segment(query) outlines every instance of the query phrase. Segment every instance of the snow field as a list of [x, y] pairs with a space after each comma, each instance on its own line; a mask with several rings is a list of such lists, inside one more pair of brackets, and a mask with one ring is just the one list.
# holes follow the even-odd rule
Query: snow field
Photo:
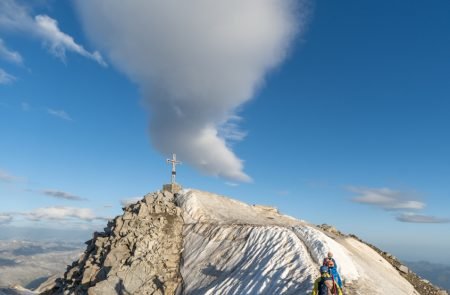
[[412, 285], [408, 282], [381, 256], [368, 246], [354, 239], [325, 233], [316, 227], [305, 222], [267, 210], [254, 207], [238, 201], [210, 193], [194, 190], [183, 190], [177, 197], [177, 203], [183, 210], [183, 217], [185, 224], [183, 232], [184, 246], [181, 270], [184, 288], [182, 294], [204, 295], [284, 294], [289, 295], [310, 293], [315, 279], [319, 276], [319, 267], [328, 251], [333, 252], [342, 279], [351, 284], [346, 290], [346, 295], [361, 294], [367, 295], [384, 294], [409, 295], [418, 294]]

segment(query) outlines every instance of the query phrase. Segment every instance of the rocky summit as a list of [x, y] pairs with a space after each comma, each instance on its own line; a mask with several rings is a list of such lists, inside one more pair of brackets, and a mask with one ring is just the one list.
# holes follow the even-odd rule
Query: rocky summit
[[182, 190], [174, 194], [166, 190], [149, 194], [136, 203], [125, 207], [123, 215], [111, 220], [102, 233], [95, 233], [93, 239], [87, 242], [86, 252], [68, 268], [63, 277], [49, 279], [31, 294], [185, 294], [193, 295], [292, 294], [310, 294], [315, 280], [319, 275], [319, 267], [327, 251], [332, 251], [344, 284], [344, 293], [348, 295], [394, 294], [398, 295], [429, 294], [447, 294], [428, 283], [419, 288], [410, 271], [399, 266], [396, 260], [380, 250], [359, 240], [356, 236], [346, 235], [331, 226], [316, 226], [279, 213], [275, 207], [251, 205], [218, 195], [196, 190]]
[[62, 278], [56, 280], [54, 285], [46, 283], [39, 291], [44, 294], [175, 294], [181, 280], [179, 268], [182, 245], [182, 235], [183, 223], [181, 209], [175, 205], [173, 194], [167, 191], [146, 195], [141, 201], [124, 208], [124, 214], [109, 222], [103, 233], [95, 233], [93, 239], [87, 242], [87, 249], [78, 261], [74, 262], [68, 269]]

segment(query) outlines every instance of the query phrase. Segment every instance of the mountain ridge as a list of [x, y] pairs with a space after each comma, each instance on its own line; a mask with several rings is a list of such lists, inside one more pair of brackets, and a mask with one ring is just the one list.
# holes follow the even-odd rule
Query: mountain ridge
[[304, 221], [280, 214], [275, 208], [248, 204], [211, 193], [190, 189], [175, 194], [167, 191], [160, 191], [146, 195], [143, 199], [124, 208], [124, 214], [109, 222], [103, 233], [96, 233], [82, 256], [67, 269], [64, 277], [48, 281], [35, 291], [42, 294], [243, 294], [310, 294], [315, 278], [319, 275], [318, 268], [324, 255], [331, 250], [335, 255], [341, 275], [344, 280], [346, 294], [446, 294], [429, 284], [428, 288], [417, 289], [401, 273], [400, 269], [375, 249], [354, 236], [344, 235], [330, 226], [315, 226]]

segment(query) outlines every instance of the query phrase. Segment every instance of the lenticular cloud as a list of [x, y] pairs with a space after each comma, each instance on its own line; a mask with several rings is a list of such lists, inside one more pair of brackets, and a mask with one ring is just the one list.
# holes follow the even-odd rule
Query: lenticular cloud
[[[85, 30], [92, 41], [107, 53], [112, 63], [138, 84], [150, 109], [150, 133], [153, 145], [161, 152], [168, 155], [175, 151], [181, 159], [208, 174], [239, 181], [251, 181], [250, 177], [243, 172], [243, 161], [236, 156], [228, 144], [235, 136], [229, 138], [230, 130], [223, 135], [220, 131], [224, 125], [229, 129], [231, 120], [236, 120], [236, 109], [251, 98], [269, 70], [278, 65], [284, 58], [294, 36], [303, 30], [305, 17], [304, 8], [297, 0], [155, 0], [78, 0], [77, 5]], [[242, 134], [237, 129], [230, 134]]]

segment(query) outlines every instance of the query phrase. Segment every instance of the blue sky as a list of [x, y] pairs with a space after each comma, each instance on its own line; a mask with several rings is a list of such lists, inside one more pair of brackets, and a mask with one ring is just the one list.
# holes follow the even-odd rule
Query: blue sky
[[[450, 257], [444, 250], [450, 248], [450, 181], [450, 136], [450, 2], [441, 0], [427, 5], [420, 1], [321, 1], [310, 2], [308, 24], [296, 23], [302, 30], [290, 42], [289, 55], [273, 69], [266, 71], [264, 82], [253, 95], [235, 107], [231, 131], [241, 140], [228, 140], [227, 146], [243, 163], [243, 170], [253, 181], [200, 169], [193, 159], [179, 168], [179, 182], [186, 186], [228, 195], [246, 202], [275, 205], [284, 213], [316, 224], [329, 223], [348, 233], [354, 233], [403, 259], [441, 261]], [[106, 218], [120, 214], [122, 200], [141, 196], [157, 189], [170, 180], [170, 167], [164, 162], [169, 153], [160, 152], [149, 130], [156, 127], [148, 117], [156, 116], [146, 102], [146, 87], [127, 67], [111, 57], [107, 42], [97, 41], [90, 22], [77, 1], [35, 1], [31, 3], [7, 1], [26, 8], [32, 22], [29, 27], [12, 28], [0, 22], [0, 196], [1, 200], [0, 223], [3, 228], [28, 227], [102, 228]], [[57, 28], [65, 36], [71, 36], [75, 42], [48, 37], [45, 30], [52, 22], [44, 18], [40, 24], [36, 19], [37, 14], [57, 21]]]

